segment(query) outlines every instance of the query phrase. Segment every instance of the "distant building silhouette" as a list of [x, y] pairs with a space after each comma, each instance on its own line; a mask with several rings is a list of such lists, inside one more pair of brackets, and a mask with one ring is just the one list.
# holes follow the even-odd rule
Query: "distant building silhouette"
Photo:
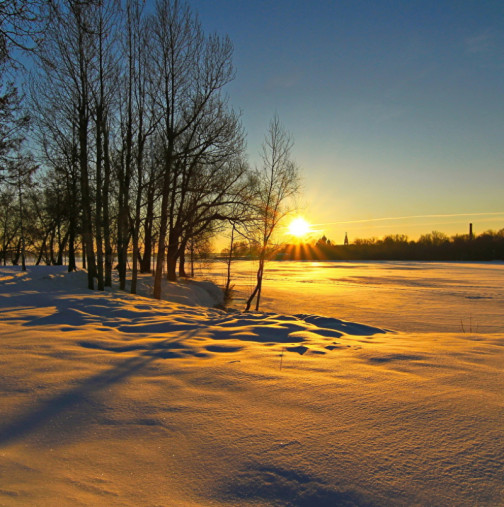
[[348, 237], [347, 233], [345, 233], [344, 245], [348, 245], [349, 244]]
[[472, 240], [473, 238], [473, 225], [471, 222], [469, 225], [469, 239]]

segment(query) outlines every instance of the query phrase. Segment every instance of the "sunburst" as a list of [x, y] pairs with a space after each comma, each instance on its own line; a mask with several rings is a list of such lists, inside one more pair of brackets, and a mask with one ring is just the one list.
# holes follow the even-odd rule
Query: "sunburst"
[[301, 239], [307, 236], [311, 231], [311, 226], [303, 217], [299, 216], [292, 220], [288, 226], [287, 231], [288, 234], [293, 236], [297, 238], [297, 239]]

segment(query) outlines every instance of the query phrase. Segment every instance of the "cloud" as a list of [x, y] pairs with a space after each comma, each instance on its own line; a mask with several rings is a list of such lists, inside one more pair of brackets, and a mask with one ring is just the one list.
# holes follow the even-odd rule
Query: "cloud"
[[321, 226], [332, 225], [365, 223], [372, 222], [389, 221], [408, 220], [412, 219], [439, 218], [467, 217], [486, 216], [504, 216], [504, 211], [499, 212], [488, 212], [468, 213], [446, 214], [436, 214], [418, 215], [394, 217], [388, 217], [364, 219], [344, 221], [334, 222], [322, 224], [314, 224], [314, 226]]
[[469, 54], [475, 55], [480, 54], [486, 54], [493, 51], [495, 47], [497, 37], [495, 32], [491, 29], [487, 29], [482, 32], [474, 35], [470, 37], [466, 38], [465, 42], [466, 50]]
[[273, 76], [268, 79], [265, 86], [267, 90], [280, 89], [287, 89], [292, 88], [298, 84], [301, 78], [301, 73], [298, 71], [294, 71], [289, 73], [283, 74], [278, 74]]
[[362, 102], [354, 106], [352, 113], [356, 117], [379, 124], [384, 123], [398, 119], [405, 115], [405, 109], [401, 107], [392, 104], [378, 103], [366, 103]]

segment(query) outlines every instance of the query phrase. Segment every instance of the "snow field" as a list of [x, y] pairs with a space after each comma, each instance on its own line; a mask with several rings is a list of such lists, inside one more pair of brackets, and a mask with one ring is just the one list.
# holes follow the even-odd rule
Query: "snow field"
[[164, 296], [180, 302], [155, 300], [114, 291], [102, 293], [87, 291], [84, 272], [66, 274], [62, 268], [30, 268], [25, 275], [16, 268], [0, 268], [0, 505], [204, 505], [504, 505], [504, 379], [504, 333], [399, 332], [313, 314], [231, 313], [195, 305], [194, 301], [218, 302], [218, 293], [208, 284], [166, 285]]

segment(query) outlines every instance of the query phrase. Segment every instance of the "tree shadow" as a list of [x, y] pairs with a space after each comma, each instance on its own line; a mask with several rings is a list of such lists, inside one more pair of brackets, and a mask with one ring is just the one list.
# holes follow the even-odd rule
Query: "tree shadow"
[[250, 465], [244, 469], [238, 470], [232, 479], [221, 485], [222, 492], [231, 500], [241, 503], [245, 500], [249, 502], [271, 505], [293, 505], [303, 507], [310, 507], [314, 506], [325, 507], [341, 506], [350, 507], [373, 507], [377, 504], [365, 494], [350, 487], [343, 487], [337, 484], [339, 478], [336, 476], [336, 484], [329, 484], [321, 478], [299, 469], [279, 466], [270, 463], [264, 464]]
[[[195, 329], [182, 337], [170, 340], [163, 340], [155, 343], [136, 357], [130, 357], [111, 368], [81, 381], [77, 386], [73, 387], [40, 402], [23, 413], [14, 417], [0, 425], [0, 445], [6, 445], [11, 444], [35, 433], [43, 432], [41, 442], [53, 445], [61, 445], [63, 441], [70, 439], [87, 425], [97, 420], [98, 414], [106, 409], [106, 403], [100, 399], [101, 394], [109, 388], [133, 376], [157, 359], [172, 359], [184, 356], [171, 349], [177, 349], [180, 342], [196, 334], [199, 330]], [[114, 353], [131, 352], [126, 349], [112, 350], [100, 347], [94, 347]]]

